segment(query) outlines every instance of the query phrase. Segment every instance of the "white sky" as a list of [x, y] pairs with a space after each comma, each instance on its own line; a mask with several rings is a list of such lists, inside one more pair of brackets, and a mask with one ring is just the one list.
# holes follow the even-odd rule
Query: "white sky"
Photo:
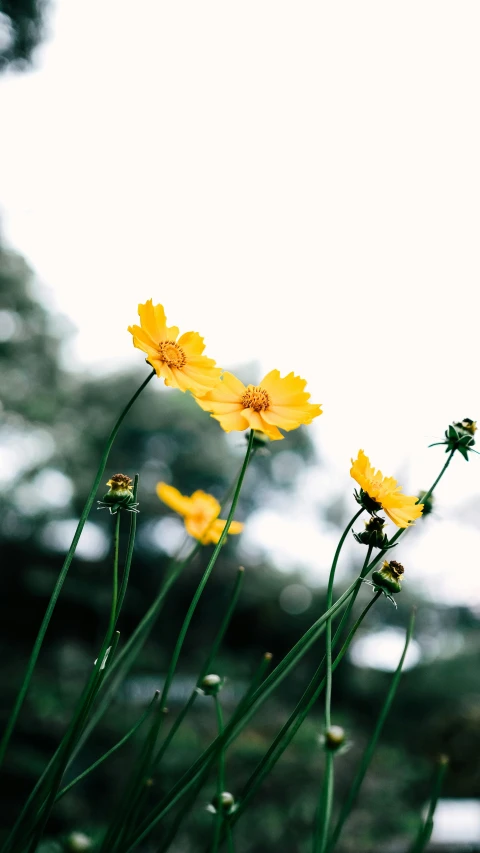
[[[150, 297], [165, 305], [170, 322], [205, 335], [208, 351], [223, 367], [258, 360], [263, 370], [294, 371], [307, 378], [313, 401], [323, 403], [325, 414], [311, 427], [327, 463], [332, 492], [349, 488], [349, 460], [362, 446], [384, 473], [398, 475], [406, 492], [428, 487], [444, 459], [441, 449], [426, 450], [452, 419], [480, 417], [478, 382], [478, 317], [480, 194], [480, 54], [478, 47], [480, 4], [473, 2], [284, 2], [277, 0], [162, 2], [158, 0], [59, 0], [50, 21], [50, 40], [40, 50], [36, 72], [0, 77], [0, 199], [5, 235], [30, 261], [50, 291], [51, 305], [71, 317], [78, 330], [71, 363], [106, 369], [139, 362], [125, 327], [136, 320], [136, 304]], [[440, 598], [480, 602], [480, 458], [467, 464], [457, 458], [439, 494], [439, 519], [418, 535], [408, 553], [410, 578], [434, 580]], [[305, 501], [288, 514], [301, 522], [302, 560], [319, 573], [318, 548], [330, 531], [305, 532]], [[299, 540], [290, 523], [283, 526], [285, 561]], [[469, 512], [466, 540], [459, 541], [462, 511], [474, 495], [478, 499]], [[458, 556], [468, 568], [458, 574]], [[280, 527], [268, 544], [278, 543]]]

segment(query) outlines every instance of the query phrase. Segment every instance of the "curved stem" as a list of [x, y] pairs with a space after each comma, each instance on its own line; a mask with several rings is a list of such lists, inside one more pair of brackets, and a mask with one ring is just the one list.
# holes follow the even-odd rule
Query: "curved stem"
[[447, 770], [449, 761], [447, 757], [442, 755], [439, 759], [434, 778], [430, 800], [427, 814], [424, 823], [422, 820], [417, 837], [411, 849], [411, 853], [423, 853], [430, 839], [433, 829], [434, 821], [433, 821], [436, 808], [441, 791], [445, 774]]
[[20, 690], [0, 743], [0, 767], [3, 761], [11, 736], [24, 701], [49, 624], [51, 618], [74, 555], [82, 532], [104, 472], [110, 451], [120, 427], [126, 415], [140, 394], [156, 373], [153, 370], [132, 397], [119, 416], [109, 436], [91, 489], [83, 509], [71, 544], [58, 577], [37, 636]]
[[358, 769], [347, 796], [328, 846], [329, 853], [334, 850], [346, 821], [349, 816], [354, 805], [364, 778], [373, 756], [379, 738], [399, 684], [405, 659], [414, 628], [415, 620], [415, 609], [413, 609], [411, 615], [406, 635], [404, 648], [385, 700], [377, 720], [374, 731], [363, 755]]

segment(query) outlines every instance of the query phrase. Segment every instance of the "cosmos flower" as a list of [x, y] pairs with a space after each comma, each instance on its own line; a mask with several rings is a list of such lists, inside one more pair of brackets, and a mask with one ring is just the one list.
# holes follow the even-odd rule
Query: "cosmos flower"
[[278, 370], [273, 370], [262, 379], [258, 386], [245, 385], [231, 373], [225, 372], [216, 387], [201, 398], [196, 397], [197, 403], [206, 411], [210, 412], [226, 432], [235, 431], [242, 431], [249, 428], [263, 432], [273, 441], [284, 438], [279, 429], [289, 431], [297, 428], [303, 424], [310, 424], [313, 419], [323, 413], [320, 405], [309, 403], [310, 394], [305, 391], [306, 381], [291, 373], [282, 379]]
[[222, 370], [215, 367], [215, 361], [203, 355], [205, 347], [203, 339], [197, 332], [186, 332], [179, 337], [179, 330], [177, 326], [168, 327], [163, 305], [154, 306], [151, 299], [137, 307], [141, 325], [128, 326], [128, 331], [133, 335], [133, 345], [147, 354], [147, 360], [155, 370], [158, 376], [164, 379], [166, 385], [177, 388], [182, 391], [190, 390], [194, 395], [203, 395], [217, 384]]
[[[172, 509], [184, 518], [185, 526], [188, 533], [203, 544], [217, 544], [225, 526], [226, 521], [218, 518], [221, 507], [217, 500], [211, 495], [201, 490], [195, 491], [190, 497], [182, 495], [176, 488], [160, 481], [156, 489], [158, 497]], [[236, 521], [232, 521], [229, 528], [228, 534], [238, 534], [242, 532], [244, 525]]]
[[357, 495], [357, 500], [368, 512], [375, 512], [381, 508], [398, 527], [403, 528], [410, 526], [413, 521], [422, 515], [423, 504], [419, 504], [417, 496], [407, 496], [401, 493], [401, 488], [393, 477], [384, 477], [381, 471], [375, 471], [363, 450], [359, 450], [357, 459], [352, 461], [351, 475], [361, 487], [360, 495]]

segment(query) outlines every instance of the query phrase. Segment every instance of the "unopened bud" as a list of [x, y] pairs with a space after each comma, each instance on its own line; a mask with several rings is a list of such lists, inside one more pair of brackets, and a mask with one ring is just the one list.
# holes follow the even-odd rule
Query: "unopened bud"
[[404, 572], [404, 568], [402, 564], [393, 560], [389, 562], [385, 561], [381, 570], [372, 572], [372, 581], [376, 591], [381, 591], [391, 595], [399, 593], [402, 589], [401, 578]]
[[[269, 437], [264, 433], [257, 430], [253, 430], [254, 435], [253, 440], [253, 448], [260, 450], [265, 449], [269, 446], [270, 441]], [[248, 432], [246, 436], [248, 442], [249, 437]]]
[[111, 514], [116, 514], [119, 509], [126, 509], [129, 511], [138, 512], [135, 508], [139, 505], [134, 502], [133, 487], [133, 480], [127, 475], [119, 473], [112, 476], [107, 483], [109, 490], [103, 497], [101, 501], [98, 501], [99, 509], [108, 508]]
[[468, 451], [476, 452], [473, 448], [475, 444], [474, 435], [477, 429], [476, 422], [469, 418], [465, 418], [461, 421], [450, 424], [445, 433], [445, 440], [441, 442], [436, 442], [429, 446], [442, 445], [446, 445], [446, 452], [459, 451], [466, 461], [468, 461]]
[[223, 680], [219, 675], [215, 674], [208, 674], [202, 679], [198, 688], [197, 688], [199, 692], [209, 696], [216, 696], [222, 687], [223, 685]]
[[357, 542], [364, 544], [373, 548], [378, 548], [384, 550], [389, 547], [389, 541], [387, 536], [383, 531], [385, 523], [385, 519], [376, 515], [372, 515], [369, 520], [365, 524], [365, 530], [358, 534], [354, 533], [354, 537]]
[[418, 495], [418, 503], [422, 503], [423, 507], [422, 517], [425, 518], [429, 514], [433, 512], [434, 504], [435, 500], [432, 494], [428, 495], [428, 493], [424, 491], [420, 491]]
[[330, 750], [336, 750], [344, 744], [346, 735], [344, 729], [337, 725], [332, 725], [326, 730], [324, 734], [325, 740], [325, 747]]
[[78, 851], [87, 851], [92, 849], [92, 842], [90, 838], [85, 834], [81, 832], [72, 832], [66, 839], [66, 849], [75, 853]]
[[235, 797], [229, 792], [226, 791], [214, 797], [212, 801], [207, 807], [207, 811], [215, 814], [219, 811], [225, 814], [231, 814], [235, 809]]

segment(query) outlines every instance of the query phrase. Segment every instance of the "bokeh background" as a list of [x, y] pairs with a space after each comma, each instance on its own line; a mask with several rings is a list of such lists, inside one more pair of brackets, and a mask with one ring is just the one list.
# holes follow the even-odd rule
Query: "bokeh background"
[[[296, 431], [254, 461], [238, 510], [246, 531], [225, 548], [186, 643], [170, 707], [172, 718], [189, 690], [224, 608], [239, 562], [246, 566], [245, 588], [218, 666], [229, 680], [224, 702], [232, 704], [264, 651], [279, 659], [323, 608], [327, 570], [339, 532], [354, 511], [349, 466], [359, 447], [414, 494], [430, 485], [444, 460], [442, 448], [427, 449], [451, 421], [478, 415], [477, 289], [480, 170], [478, 4], [405, 4], [157, 3], [0, 1], [0, 181], [1, 531], [3, 560], [1, 711], [8, 715], [51, 589], [91, 482], [106, 434], [120, 408], [146, 374], [141, 354], [133, 350], [126, 326], [135, 322], [137, 303], [151, 297], [165, 305], [170, 322], [200, 331], [216, 361], [254, 383], [271, 367], [302, 374], [326, 413], [307, 430]], [[477, 458], [455, 460], [439, 489], [434, 512], [406, 536], [397, 556], [407, 568], [397, 612], [386, 601], [377, 606], [335, 681], [334, 716], [348, 728], [354, 746], [338, 763], [339, 796], [345, 791], [400, 654], [409, 607], [418, 604], [417, 631], [410, 662], [357, 810], [345, 832], [342, 850], [405, 850], [429, 790], [432, 762], [440, 751], [452, 757], [435, 842], [439, 850], [480, 850], [479, 545], [480, 491]], [[155, 484], [163, 478], [188, 493], [200, 487], [222, 497], [244, 451], [243, 435], [226, 436], [188, 397], [153, 382], [129, 416], [110, 459], [109, 471], [140, 472], [142, 512], [134, 568], [121, 631], [127, 637], [151, 601], [183, 537], [181, 525], [155, 498]], [[6, 765], [0, 820], [5, 829], [55, 748], [98, 646], [108, 610], [111, 519], [92, 513], [58, 605]], [[238, 846], [246, 851], [306, 851], [322, 768], [320, 707], [303, 728], [238, 827]], [[81, 770], [126, 731], [163, 677], [178, 626], [207, 558], [206, 552], [179, 581], [137, 666], [74, 769]], [[59, 803], [48, 830], [54, 843], [74, 828], [96, 835], [113, 812], [136, 749], [133, 744]], [[286, 719], [316, 663], [315, 650], [233, 748], [228, 764], [229, 786], [237, 791]], [[155, 798], [214, 731], [210, 704], [200, 702], [151, 797]], [[204, 849], [210, 821], [201, 802], [177, 843], [177, 851]], [[358, 570], [362, 549], [351, 540], [339, 568], [338, 589]]]

